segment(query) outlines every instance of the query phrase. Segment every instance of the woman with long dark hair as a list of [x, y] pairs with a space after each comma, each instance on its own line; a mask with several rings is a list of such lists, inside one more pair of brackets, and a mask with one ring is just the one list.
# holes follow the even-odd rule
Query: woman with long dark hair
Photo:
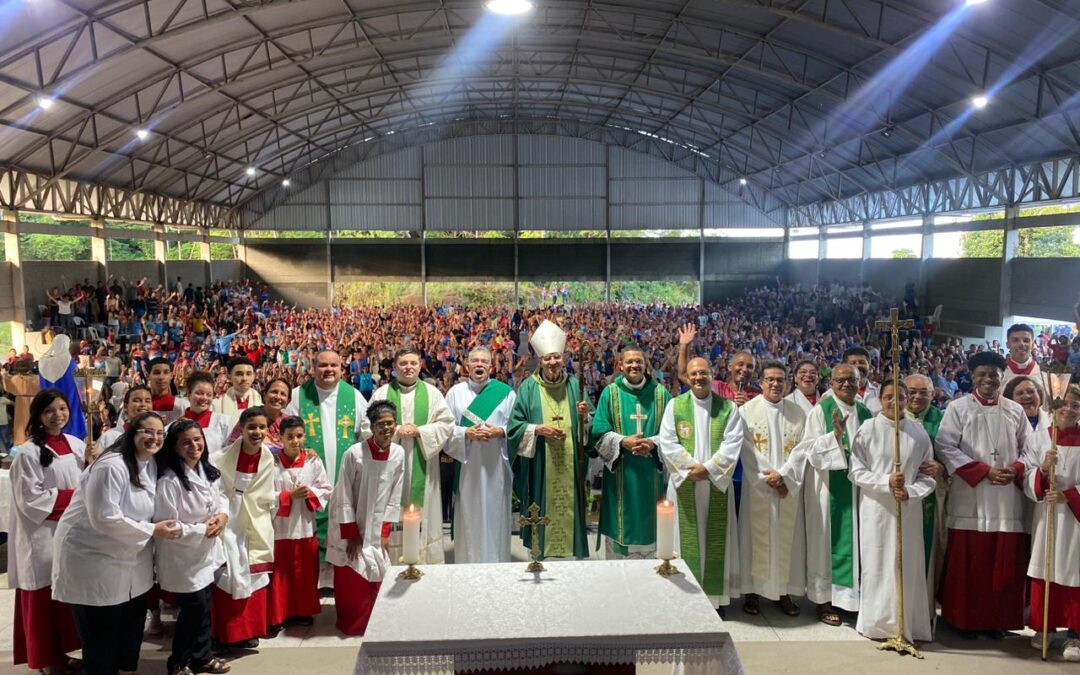
[[60, 672], [73, 664], [66, 654], [79, 648], [78, 636], [70, 607], [52, 599], [51, 576], [53, 560], [53, 539], [60, 518], [69, 505], [84, 465], [84, 444], [78, 438], [62, 433], [71, 415], [67, 400], [59, 390], [50, 388], [37, 392], [30, 405], [30, 417], [26, 432], [29, 439], [18, 447], [11, 467], [12, 507], [9, 528], [8, 587], [15, 589], [13, 660], [16, 665], [26, 663], [30, 668], [50, 672]]
[[181, 419], [170, 425], [161, 451], [154, 457], [160, 474], [155, 499], [154, 520], [174, 520], [180, 523], [181, 535], [177, 540], [162, 540], [154, 547], [158, 582], [162, 590], [174, 593], [179, 610], [167, 671], [171, 675], [189, 675], [193, 672], [228, 673], [229, 665], [211, 654], [211, 624], [210, 605], [215, 571], [226, 561], [220, 535], [228, 520], [225, 500], [220, 488], [220, 472], [211, 465], [203, 431], [197, 420]]
[[133, 673], [137, 670], [146, 609], [146, 594], [153, 584], [153, 550], [151, 538], [177, 539], [183, 531], [175, 519], [153, 523], [157, 468], [152, 459], [161, 447], [164, 436], [164, 423], [156, 413], [144, 412], [131, 419], [125, 434], [82, 474], [78, 487], [56, 530], [52, 571], [53, 599], [72, 605], [83, 652], [86, 675], [115, 675], [119, 673]]

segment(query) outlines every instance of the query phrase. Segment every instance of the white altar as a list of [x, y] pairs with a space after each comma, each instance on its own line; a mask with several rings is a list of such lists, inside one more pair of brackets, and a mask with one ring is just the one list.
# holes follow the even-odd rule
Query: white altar
[[397, 579], [398, 566], [383, 584], [356, 662], [356, 675], [444, 675], [488, 669], [536, 668], [558, 663], [651, 665], [650, 670], [677, 674], [742, 675], [742, 667], [729, 635], [710, 603], [681, 560], [674, 561], [681, 574], [665, 578], [655, 573], [656, 560], [544, 562], [548, 571], [535, 575], [527, 572], [525, 563], [425, 566], [420, 581]]

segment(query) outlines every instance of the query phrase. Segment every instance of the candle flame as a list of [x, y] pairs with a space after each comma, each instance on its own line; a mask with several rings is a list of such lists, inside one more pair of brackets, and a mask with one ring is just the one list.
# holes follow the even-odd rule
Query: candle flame
[[667, 499], [664, 499], [659, 502], [659, 506], [666, 507], [672, 507], [674, 503]]

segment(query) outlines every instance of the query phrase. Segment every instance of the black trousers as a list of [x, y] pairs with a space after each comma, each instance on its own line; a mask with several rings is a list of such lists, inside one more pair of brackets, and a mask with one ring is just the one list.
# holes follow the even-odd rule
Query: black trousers
[[144, 594], [117, 605], [101, 606], [71, 605], [75, 617], [76, 627], [82, 646], [83, 661], [86, 675], [115, 675], [120, 671], [137, 671], [146, 613], [146, 596]]
[[172, 645], [172, 654], [168, 661], [169, 671], [174, 666], [203, 665], [211, 659], [211, 611], [212, 583], [201, 590], [189, 593], [176, 594], [178, 613]]

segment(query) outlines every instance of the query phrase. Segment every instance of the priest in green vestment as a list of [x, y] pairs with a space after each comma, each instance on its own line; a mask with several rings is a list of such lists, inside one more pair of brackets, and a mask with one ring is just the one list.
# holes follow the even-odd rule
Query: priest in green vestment
[[[920, 473], [934, 478], [937, 483], [936, 490], [923, 499], [923, 530], [927, 585], [932, 623], [936, 623], [936, 581], [944, 562], [945, 539], [947, 534], [944, 515], [944, 506], [948, 487], [944, 466], [936, 461], [931, 460], [920, 466]], [[934, 388], [930, 378], [921, 374], [908, 375], [904, 382], [908, 389], [906, 417], [922, 424], [933, 445], [944, 414], [942, 411], [931, 404]]]
[[671, 475], [666, 497], [675, 504], [677, 523], [675, 541], [676, 549], [718, 611], [739, 595], [739, 545], [734, 494], [732, 479], [745, 438], [745, 427], [740, 413], [734, 402], [715, 394], [711, 389], [712, 373], [707, 360], [699, 357], [690, 360], [686, 368], [691, 390], [668, 402], [663, 415], [658, 438], [660, 451]]
[[[579, 415], [588, 415], [591, 405], [586, 401], [579, 401], [577, 378], [567, 374], [565, 363], [566, 334], [554, 323], [544, 320], [528, 341], [541, 362], [540, 368], [520, 384], [508, 427], [509, 450], [514, 454], [514, 491], [519, 496], [522, 514], [535, 502], [540, 508], [540, 516], [549, 518], [549, 524], [537, 526], [541, 558], [587, 558], [589, 554], [586, 532], [586, 494], [587, 448], [582, 446], [579, 437]], [[521, 529], [523, 545], [531, 547], [534, 534], [532, 526]]]
[[604, 464], [600, 509], [599, 534], [605, 536], [605, 558], [610, 559], [627, 557], [634, 558], [653, 558], [655, 551], [656, 523], [656, 503], [664, 497], [663, 466], [658, 453], [657, 436], [664, 409], [671, 397], [667, 390], [646, 373], [646, 360], [641, 347], [632, 344], [623, 347], [620, 352], [621, 374], [603, 390], [599, 398], [590, 434], [593, 449], [590, 455], [600, 457]]

